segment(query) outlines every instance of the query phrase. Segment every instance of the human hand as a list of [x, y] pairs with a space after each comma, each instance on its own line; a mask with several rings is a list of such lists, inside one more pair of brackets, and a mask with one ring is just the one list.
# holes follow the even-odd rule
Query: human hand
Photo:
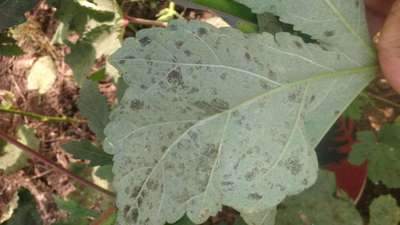
[[400, 0], [365, 0], [367, 11], [367, 16], [370, 32], [372, 34], [378, 34], [377, 39], [377, 45], [379, 61], [381, 66], [381, 70], [391, 85], [396, 91], [400, 92]]

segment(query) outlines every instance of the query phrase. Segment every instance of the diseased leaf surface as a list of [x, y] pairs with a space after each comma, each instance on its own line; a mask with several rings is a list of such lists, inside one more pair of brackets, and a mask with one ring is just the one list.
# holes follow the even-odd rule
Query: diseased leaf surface
[[231, 206], [243, 213], [253, 213], [276, 206], [285, 196], [299, 193], [315, 181], [317, 170], [317, 160], [313, 149], [329, 127], [357, 94], [368, 84], [376, 67], [354, 62], [340, 54], [326, 51], [318, 46], [303, 43], [301, 39], [282, 32], [274, 36], [266, 34], [245, 35], [232, 29], [217, 29], [202, 23], [173, 22], [168, 29], [151, 29], [139, 32], [137, 40], [128, 39], [120, 50], [113, 56], [112, 61], [119, 69], [129, 86], [118, 109], [113, 112], [112, 121], [106, 129], [107, 139], [105, 143], [109, 152], [115, 154], [114, 160], [115, 186], [118, 192], [119, 222], [123, 224], [143, 224], [160, 225], [166, 222], [173, 223], [185, 213], [196, 223], [201, 223], [220, 209], [222, 204]]
[[325, 171], [320, 171], [316, 184], [309, 189], [296, 196], [290, 197], [281, 203], [278, 207], [278, 212], [276, 220], [276, 225], [303, 225], [307, 224], [340, 225], [346, 224], [347, 225], [362, 225], [363, 223], [361, 217], [352, 202], [334, 196], [335, 188], [335, 179], [333, 173]]
[[365, 24], [365, 10], [363, 1], [359, 0], [267, 0], [235, 0], [246, 5], [257, 13], [262, 13], [269, 12], [279, 16], [282, 22], [294, 25], [294, 29], [301, 31], [312, 36], [312, 38], [319, 41], [324, 48], [337, 52], [355, 63], [370, 62], [374, 59], [374, 51], [372, 47], [367, 27]]

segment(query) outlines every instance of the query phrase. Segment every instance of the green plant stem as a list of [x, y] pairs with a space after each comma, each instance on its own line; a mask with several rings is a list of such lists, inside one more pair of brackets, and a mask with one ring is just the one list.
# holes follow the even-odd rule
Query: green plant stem
[[0, 139], [2, 139], [9, 143], [14, 145], [23, 151], [30, 157], [42, 162], [43, 163], [57, 171], [61, 173], [66, 175], [72, 179], [85, 186], [90, 187], [109, 196], [113, 198], [115, 198], [115, 193], [114, 193], [99, 186], [83, 178], [72, 173], [63, 167], [50, 160], [46, 158], [36, 151], [28, 146], [25, 145], [14, 138], [0, 131]]
[[149, 26], [163, 27], [163, 28], [167, 27], [167, 23], [165, 22], [153, 20], [151, 20], [140, 18], [130, 16], [126, 15], [125, 14], [124, 18], [131, 23], [134, 24]]
[[250, 9], [247, 7], [241, 4], [231, 0], [188, 0], [190, 3], [190, 1], [194, 3], [202, 5], [209, 8], [213, 9], [233, 15], [253, 23], [257, 23], [257, 19], [256, 14], [252, 13]]
[[96, 220], [92, 223], [90, 224], [93, 225], [100, 225], [107, 221], [112, 215], [113, 217], [113, 214], [118, 210], [115, 207], [111, 207], [109, 208], [101, 214], [101, 216]]
[[14, 108], [1, 108], [0, 106], [0, 112], [5, 113], [13, 114], [18, 115], [30, 117], [30, 118], [38, 120], [42, 122], [57, 122], [76, 123], [86, 123], [86, 121], [67, 117], [64, 116], [60, 117], [43, 115], [31, 112], [28, 112], [24, 111]]

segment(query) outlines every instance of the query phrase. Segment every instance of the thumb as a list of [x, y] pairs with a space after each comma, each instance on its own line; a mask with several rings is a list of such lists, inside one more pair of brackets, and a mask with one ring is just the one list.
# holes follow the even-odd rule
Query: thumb
[[385, 76], [389, 82], [396, 91], [400, 92], [400, 0], [397, 0], [393, 5], [391, 10], [384, 24], [378, 44], [377, 44], [379, 60], [381, 65], [381, 68]]

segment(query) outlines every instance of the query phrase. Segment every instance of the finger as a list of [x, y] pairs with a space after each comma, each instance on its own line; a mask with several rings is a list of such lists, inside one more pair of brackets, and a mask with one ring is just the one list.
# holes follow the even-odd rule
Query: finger
[[380, 39], [377, 45], [378, 49], [378, 55], [382, 70], [387, 79], [394, 89], [400, 92], [400, 0], [397, 0], [393, 5], [389, 14], [384, 24], [381, 34]]
[[367, 9], [377, 14], [383, 15], [387, 15], [389, 12], [393, 3], [396, 1], [394, 0], [365, 0], [365, 4]]

